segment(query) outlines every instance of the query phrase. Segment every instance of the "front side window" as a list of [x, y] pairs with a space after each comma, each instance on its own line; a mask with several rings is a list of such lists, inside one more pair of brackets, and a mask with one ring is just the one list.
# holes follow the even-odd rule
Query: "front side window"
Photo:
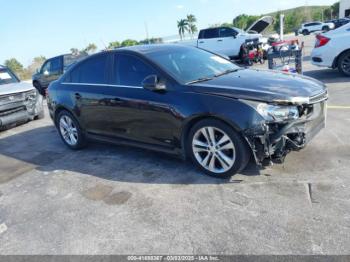
[[51, 67], [49, 71], [51, 73], [57, 73], [61, 72], [62, 68], [62, 61], [61, 57], [57, 57], [59, 58], [55, 58], [51, 60]]
[[44, 72], [50, 73], [51, 69], [51, 60], [48, 60], [43, 66], [41, 70], [41, 73], [46, 73]]
[[122, 54], [116, 54], [115, 65], [116, 70], [115, 79], [116, 85], [130, 86], [141, 87], [144, 79], [148, 76], [156, 74], [156, 71], [152, 67], [141, 60], [135, 56]]
[[220, 37], [232, 37], [238, 33], [234, 30], [230, 28], [221, 28], [220, 31]]
[[150, 53], [145, 55], [174, 78], [179, 82], [184, 84], [196, 80], [204, 78], [210, 78], [230, 70], [237, 70], [240, 68], [231, 62], [221, 57], [206, 51], [195, 48], [179, 47], [173, 49]]
[[84, 61], [80, 64], [75, 67], [70, 74], [70, 82], [76, 83], [97, 84], [108, 84], [108, 56], [109, 55], [105, 54], [94, 56]]

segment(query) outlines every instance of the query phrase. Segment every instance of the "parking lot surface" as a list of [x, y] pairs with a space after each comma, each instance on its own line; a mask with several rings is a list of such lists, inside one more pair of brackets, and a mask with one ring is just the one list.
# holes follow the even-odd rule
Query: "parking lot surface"
[[220, 180], [203, 175], [190, 164], [163, 154], [128, 147], [92, 144], [84, 150], [75, 152], [67, 149], [61, 141], [47, 114], [45, 119], [32, 122], [0, 133], [0, 254], [226, 254], [350, 254], [350, 79], [344, 77], [334, 70], [316, 68], [310, 64], [309, 52], [314, 40], [312, 35], [302, 39], [306, 42], [304, 73], [325, 82], [330, 94], [327, 128], [320, 133], [305, 150], [293, 153], [287, 157], [285, 164], [261, 169], [252, 164], [240, 174], [229, 180]]

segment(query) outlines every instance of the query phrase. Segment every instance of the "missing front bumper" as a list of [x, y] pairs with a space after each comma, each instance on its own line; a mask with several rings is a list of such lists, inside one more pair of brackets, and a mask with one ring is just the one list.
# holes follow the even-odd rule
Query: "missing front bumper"
[[304, 148], [326, 125], [326, 102], [322, 102], [317, 104], [312, 105], [312, 113], [297, 120], [281, 124], [277, 123], [262, 123], [250, 129], [244, 131], [244, 136], [252, 150], [255, 161], [259, 165], [270, 165], [273, 163], [283, 163], [287, 154], [293, 151], [298, 151]]

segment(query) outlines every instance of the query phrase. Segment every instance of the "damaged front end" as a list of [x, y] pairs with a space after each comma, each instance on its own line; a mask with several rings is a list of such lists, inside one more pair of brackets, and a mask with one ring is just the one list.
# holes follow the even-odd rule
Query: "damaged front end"
[[277, 101], [273, 104], [269, 104], [251, 101], [243, 101], [255, 108], [257, 112], [264, 120], [259, 122], [258, 124], [251, 128], [244, 130], [243, 135], [252, 149], [255, 160], [258, 165], [271, 165], [274, 163], [283, 163], [286, 156], [289, 152], [303, 149], [309, 141], [319, 133], [326, 126], [326, 116], [327, 112], [326, 103], [328, 96], [327, 91], [310, 98], [298, 98], [288, 101]]
[[0, 96], [0, 129], [3, 129], [15, 124], [20, 124], [32, 120], [37, 116], [38, 116], [43, 109], [42, 102], [43, 104], [42, 98], [34, 88], [33, 90], [22, 92], [9, 94]]

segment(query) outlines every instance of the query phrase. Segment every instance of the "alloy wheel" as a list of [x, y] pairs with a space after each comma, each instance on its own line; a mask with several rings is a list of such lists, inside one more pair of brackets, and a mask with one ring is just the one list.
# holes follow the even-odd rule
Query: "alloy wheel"
[[210, 127], [204, 127], [198, 130], [193, 137], [192, 145], [192, 149], [195, 157], [199, 164], [204, 168], [212, 172], [217, 174], [224, 173], [231, 169], [235, 163], [236, 157], [236, 152], [234, 144], [229, 136], [222, 130], [218, 128], [208, 126]]
[[72, 119], [68, 116], [67, 115], [63, 115], [60, 119], [59, 124], [60, 132], [63, 138], [67, 144], [71, 146], [75, 146], [78, 142], [78, 132], [77, 128], [74, 123]]
[[340, 66], [341, 66], [343, 71], [348, 74], [350, 74], [350, 54], [346, 56], [345, 56], [342, 61]]

